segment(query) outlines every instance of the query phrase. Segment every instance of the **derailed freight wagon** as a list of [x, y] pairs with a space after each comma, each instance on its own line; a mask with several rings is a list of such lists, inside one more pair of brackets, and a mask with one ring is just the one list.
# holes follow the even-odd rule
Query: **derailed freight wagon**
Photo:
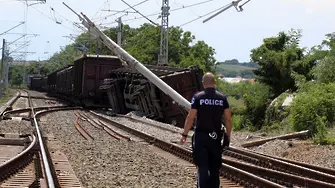
[[[110, 78], [104, 80], [104, 83], [99, 87], [107, 92], [111, 107], [115, 113], [119, 113], [124, 114], [130, 111], [136, 111], [140, 112], [146, 117], [167, 123], [169, 123], [179, 127], [183, 126], [186, 116], [186, 112], [168, 96], [141, 74], [135, 70], [130, 69], [125, 67], [111, 71]], [[201, 81], [203, 73], [202, 70], [197, 67], [185, 68], [181, 68], [161, 66], [146, 65], [146, 67], [185, 98], [190, 101], [194, 93], [203, 89]]]
[[73, 96], [82, 103], [85, 107], [108, 107], [108, 99], [106, 93], [100, 90], [99, 88], [102, 83], [104, 79], [109, 77], [109, 72], [114, 69], [122, 67], [122, 64], [120, 60], [117, 56], [99, 55], [84, 55], [74, 60], [73, 71], [74, 80], [73, 85], [74, 85], [73, 92]]

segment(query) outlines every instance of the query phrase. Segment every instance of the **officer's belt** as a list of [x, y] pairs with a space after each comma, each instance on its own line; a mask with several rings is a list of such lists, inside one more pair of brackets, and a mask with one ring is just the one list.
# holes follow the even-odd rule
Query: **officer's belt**
[[214, 132], [218, 134], [222, 131], [220, 131], [206, 130], [202, 129], [198, 130], [200, 129], [196, 129], [195, 132], [208, 133], [212, 133]]

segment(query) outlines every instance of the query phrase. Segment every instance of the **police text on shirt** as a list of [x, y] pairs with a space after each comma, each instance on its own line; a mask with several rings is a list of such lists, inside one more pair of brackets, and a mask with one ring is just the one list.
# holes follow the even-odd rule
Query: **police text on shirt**
[[210, 105], [221, 106], [225, 105], [223, 103], [223, 100], [213, 99], [200, 99], [200, 105]]

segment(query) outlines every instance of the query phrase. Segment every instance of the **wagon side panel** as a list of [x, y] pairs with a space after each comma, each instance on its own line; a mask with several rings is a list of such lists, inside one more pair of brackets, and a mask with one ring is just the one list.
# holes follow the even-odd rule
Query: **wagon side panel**
[[[198, 70], [189, 70], [191, 71], [186, 71], [182, 73], [173, 74], [173, 75], [166, 76], [163, 80], [165, 82], [177, 92], [185, 98], [186, 100], [191, 101], [192, 97], [194, 94], [202, 89], [202, 87], [199, 83], [199, 75], [197, 74]], [[187, 114], [187, 111], [183, 110], [183, 108], [174, 102], [171, 97], [162, 92], [161, 91], [161, 96], [163, 108], [163, 113], [165, 118], [165, 122], [173, 124], [179, 127], [183, 127], [184, 122]]]

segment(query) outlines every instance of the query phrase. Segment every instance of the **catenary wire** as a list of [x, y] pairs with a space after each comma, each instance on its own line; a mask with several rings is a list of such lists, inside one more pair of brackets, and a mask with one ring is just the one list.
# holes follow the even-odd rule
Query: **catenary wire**
[[[178, 11], [183, 9], [192, 7], [196, 6], [210, 2], [214, 1], [216, 0], [208, 0], [200, 2], [194, 4], [188, 5], [173, 9], [170, 10], [170, 12]], [[144, 19], [144, 17], [133, 17], [135, 18], [125, 19], [124, 18], [123, 22], [131, 21], [140, 19]], [[162, 14], [159, 12], [157, 12], [155, 13], [150, 14], [144, 16], [148, 17], [155, 16]], [[100, 25], [108, 25], [118, 23], [114, 21], [115, 22], [111, 22], [102, 24]]]

